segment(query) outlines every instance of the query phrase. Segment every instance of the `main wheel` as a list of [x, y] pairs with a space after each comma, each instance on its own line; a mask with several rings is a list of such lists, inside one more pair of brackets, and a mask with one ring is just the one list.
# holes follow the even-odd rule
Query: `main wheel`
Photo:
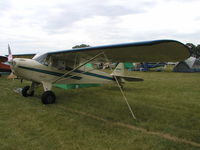
[[30, 94], [28, 91], [30, 88], [30, 86], [25, 86], [22, 90], [22, 94], [24, 97], [33, 96], [34, 95], [34, 91], [30, 91], [32, 92]]
[[55, 103], [56, 96], [55, 95], [52, 91], [45, 91], [42, 95], [41, 99], [43, 104], [51, 104]]

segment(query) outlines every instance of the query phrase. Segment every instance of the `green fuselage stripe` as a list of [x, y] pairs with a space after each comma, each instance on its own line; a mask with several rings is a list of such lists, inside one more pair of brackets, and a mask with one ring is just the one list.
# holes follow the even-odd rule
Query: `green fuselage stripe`
[[[20, 68], [24, 69], [38, 72], [42, 73], [56, 76], [60, 77], [64, 75], [64, 73], [55, 72], [51, 71], [44, 70], [42, 69], [38, 69], [29, 67], [21, 66], [17, 66]], [[86, 75], [95, 77], [109, 80], [114, 80], [114, 78], [106, 76], [104, 76], [102, 75], [89, 72], [85, 72], [80, 70], [76, 70], [73, 72], [77, 73], [84, 74]], [[82, 79], [82, 77], [78, 76], [68, 75], [64, 77], [66, 78], [70, 77], [70, 78], [78, 80]]]

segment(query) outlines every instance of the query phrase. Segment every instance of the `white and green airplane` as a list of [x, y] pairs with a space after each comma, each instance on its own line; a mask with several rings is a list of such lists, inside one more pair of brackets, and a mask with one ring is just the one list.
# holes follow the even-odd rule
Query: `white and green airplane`
[[32, 82], [31, 86], [25, 86], [22, 91], [22, 95], [26, 97], [34, 95], [34, 90], [39, 84], [43, 84], [44, 92], [41, 98], [43, 104], [51, 104], [55, 102], [56, 97], [52, 90], [52, 86], [54, 83], [63, 84], [84, 84], [88, 83], [93, 84], [109, 84], [116, 83], [120, 86], [124, 80], [129, 81], [143, 81], [143, 79], [133, 77], [125, 76], [124, 73], [124, 69], [122, 63], [119, 63], [114, 71], [110, 74], [86, 66], [87, 63], [94, 62], [175, 62], [184, 60], [189, 57], [189, 52], [188, 47], [181, 43], [177, 41], [171, 40], [157, 40], [155, 41], [151, 41], [131, 43], [120, 44], [101, 46], [83, 48], [66, 50], [57, 51], [40, 54], [35, 55], [32, 59], [22, 58], [15, 58], [11, 60], [11, 69], [14, 74], [18, 77], [22, 79], [28, 80]]

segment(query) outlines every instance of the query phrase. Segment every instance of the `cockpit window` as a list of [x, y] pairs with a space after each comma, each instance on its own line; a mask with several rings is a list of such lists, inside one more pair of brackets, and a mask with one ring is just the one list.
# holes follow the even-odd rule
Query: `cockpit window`
[[36, 54], [33, 58], [33, 60], [35, 60], [40, 63], [44, 65], [48, 65], [46, 60], [47, 56], [47, 53], [42, 53], [44, 54]]

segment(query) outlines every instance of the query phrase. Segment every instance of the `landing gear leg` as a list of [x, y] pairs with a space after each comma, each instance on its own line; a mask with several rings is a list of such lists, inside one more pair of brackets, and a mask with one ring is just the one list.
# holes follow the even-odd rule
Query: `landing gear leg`
[[38, 83], [32, 82], [31, 86], [25, 86], [22, 90], [22, 94], [24, 97], [33, 96], [34, 95], [34, 91], [35, 87], [39, 84]]
[[56, 98], [55, 94], [51, 91], [52, 87], [52, 83], [42, 82], [44, 90], [45, 91], [42, 95], [41, 100], [43, 104], [51, 104], [55, 103]]

